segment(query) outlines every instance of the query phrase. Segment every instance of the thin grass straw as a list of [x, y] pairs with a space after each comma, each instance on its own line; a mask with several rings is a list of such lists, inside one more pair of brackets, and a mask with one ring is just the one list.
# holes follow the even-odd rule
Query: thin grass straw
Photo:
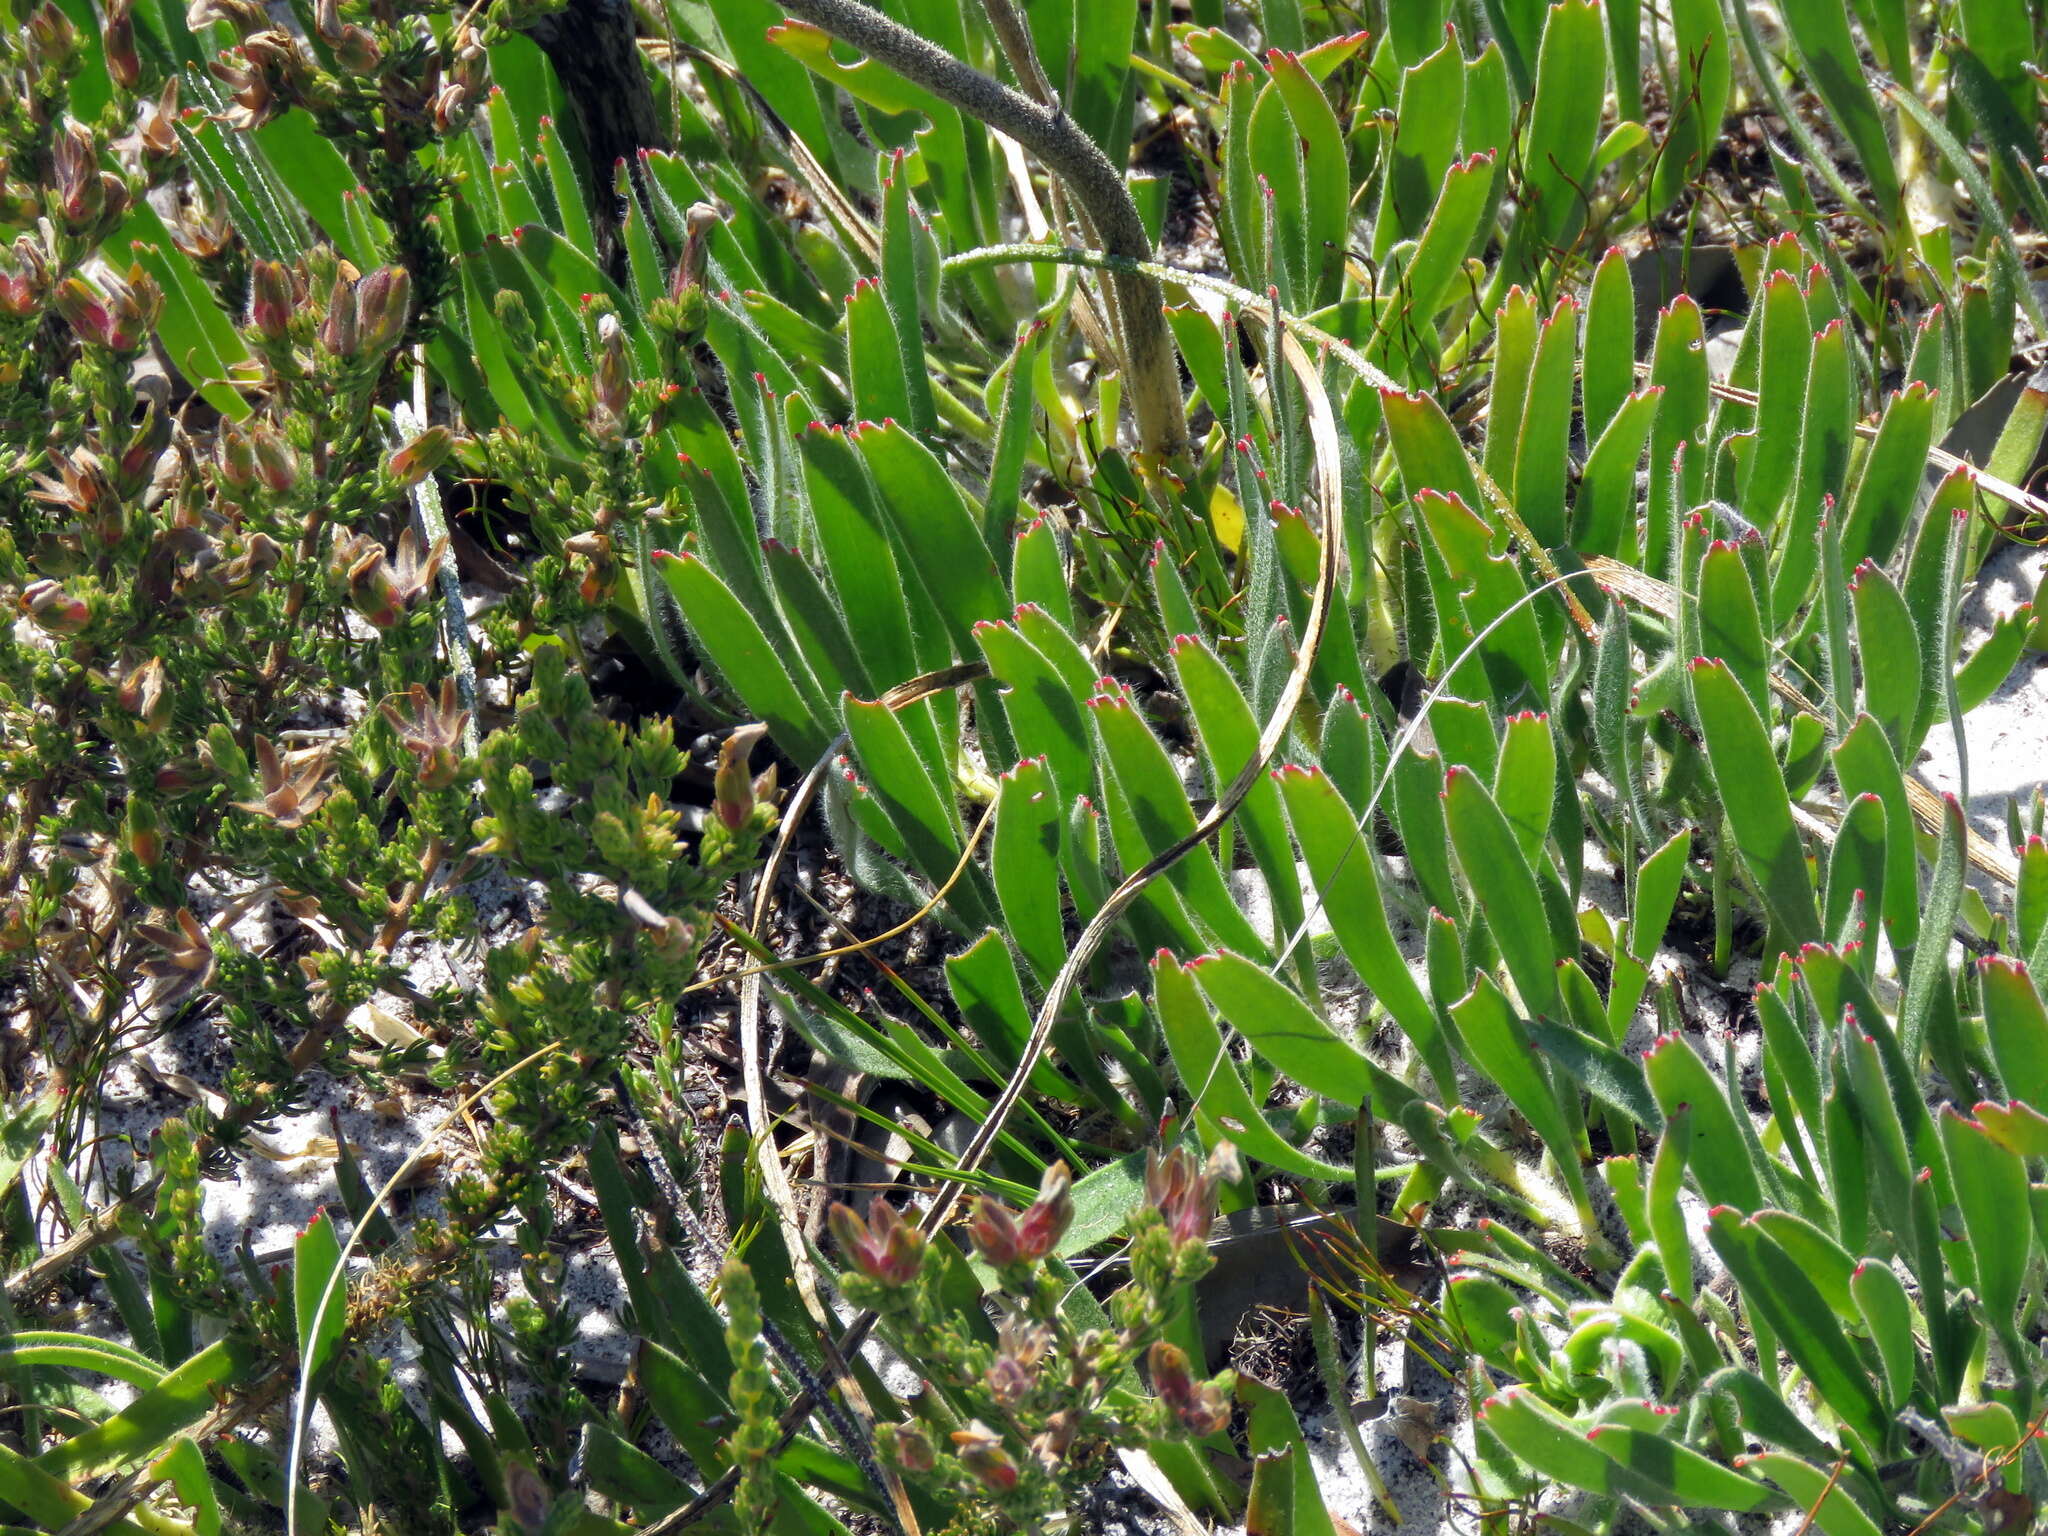
[[[450, 1110], [378, 1190], [362, 1220], [355, 1222], [316, 1305], [310, 1327], [303, 1330], [305, 1336], [317, 1339], [333, 1297], [345, 1282], [347, 1263], [354, 1254], [371, 1217], [381, 1210], [390, 1196], [421, 1162], [441, 1135], [473, 1106], [524, 1069], [562, 1049], [565, 1043], [559, 1040], [535, 1050], [473, 1091]], [[310, 1390], [311, 1362], [302, 1352], [292, 1414], [293, 1432], [286, 1468], [286, 1531], [296, 1531], [300, 1467], [311, 1409]]]

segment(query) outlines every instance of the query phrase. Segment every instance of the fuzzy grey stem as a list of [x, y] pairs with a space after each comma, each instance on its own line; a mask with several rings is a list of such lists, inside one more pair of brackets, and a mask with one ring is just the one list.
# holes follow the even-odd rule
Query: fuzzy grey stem
[[[835, 36], [989, 126], [1012, 137], [1058, 175], [1093, 226], [1107, 254], [1149, 262], [1151, 244], [1122, 175], [1078, 126], [1057, 108], [1037, 103], [948, 53], [858, 0], [782, 0], [783, 10]], [[1163, 296], [1157, 280], [1132, 272], [1112, 272], [1108, 285], [1122, 347], [1127, 389], [1143, 449], [1169, 456], [1185, 451], [1188, 439], [1175, 352], [1163, 312]]]

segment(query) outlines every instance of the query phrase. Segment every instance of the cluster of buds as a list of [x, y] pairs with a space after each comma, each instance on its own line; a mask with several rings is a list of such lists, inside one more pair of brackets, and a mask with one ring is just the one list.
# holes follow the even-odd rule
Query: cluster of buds
[[41, 246], [33, 237], [25, 234], [17, 238], [10, 251], [0, 251], [0, 319], [27, 319], [39, 314], [50, 291], [50, 270]]
[[1148, 1154], [1144, 1183], [1145, 1201], [1140, 1213], [1149, 1229], [1164, 1235], [1164, 1263], [1176, 1279], [1192, 1279], [1207, 1269], [1212, 1261], [1208, 1251], [1209, 1232], [1218, 1210], [1220, 1188], [1242, 1178], [1242, 1163], [1233, 1145], [1223, 1141], [1212, 1150], [1205, 1164], [1198, 1167], [1192, 1154], [1185, 1147], [1175, 1147], [1162, 1158], [1156, 1151]]
[[859, 1276], [885, 1291], [900, 1292], [911, 1284], [920, 1269], [927, 1236], [884, 1199], [872, 1201], [866, 1222], [850, 1206], [835, 1202], [828, 1211], [828, 1226], [843, 1256]]
[[1175, 1427], [1198, 1438], [1226, 1429], [1230, 1418], [1229, 1396], [1221, 1379], [1201, 1382], [1193, 1376], [1186, 1352], [1164, 1340], [1153, 1342], [1147, 1358], [1152, 1387]]
[[47, 0], [30, 14], [21, 36], [27, 63], [33, 71], [46, 77], [62, 77], [67, 74], [78, 52], [78, 41], [76, 29], [64, 11], [52, 0]]
[[395, 560], [382, 544], [360, 534], [338, 535], [329, 567], [346, 582], [351, 604], [364, 619], [378, 629], [396, 626], [406, 611], [432, 587], [448, 557], [450, 548], [444, 537], [423, 551], [417, 532], [408, 526], [400, 535]]
[[1051, 1255], [1074, 1216], [1070, 1173], [1063, 1161], [1057, 1161], [1045, 1171], [1037, 1200], [1020, 1215], [987, 1196], [977, 1197], [969, 1224], [969, 1235], [983, 1260], [998, 1270], [1039, 1263]]
[[[403, 267], [382, 267], [354, 283], [346, 271], [337, 273], [317, 336], [322, 349], [336, 359], [380, 361], [402, 339], [409, 316], [411, 297], [409, 276]], [[266, 340], [281, 339], [290, 313], [288, 303], [280, 312], [278, 300], [283, 289], [275, 273], [265, 274], [260, 314], [256, 306], [257, 288], [252, 280], [252, 322]]]
[[984, 1373], [984, 1381], [997, 1403], [1006, 1410], [1015, 1410], [1028, 1394], [1037, 1375], [1038, 1369], [1053, 1341], [1053, 1332], [1046, 1324], [1013, 1315], [1005, 1318], [999, 1327], [996, 1357]]
[[130, 269], [126, 282], [109, 275], [98, 288], [79, 275], [68, 277], [56, 288], [54, 299], [58, 310], [82, 342], [107, 349], [123, 357], [140, 352], [147, 343], [163, 303], [163, 295], [156, 282], [137, 266]]
[[777, 790], [777, 768], [772, 764], [759, 775], [749, 775], [752, 748], [768, 734], [766, 724], [754, 723], [735, 729], [721, 745], [718, 763], [714, 776], [713, 809], [718, 821], [729, 830], [737, 831], [746, 825], [758, 806], [772, 804]]
[[53, 183], [46, 191], [46, 208], [54, 224], [88, 244], [96, 244], [112, 232], [127, 212], [130, 200], [127, 183], [115, 173], [101, 169], [101, 148], [93, 132], [68, 118], [56, 135], [52, 150]]
[[221, 431], [215, 441], [215, 457], [222, 483], [235, 490], [248, 490], [260, 484], [279, 496], [291, 490], [298, 480], [298, 455], [276, 430], [259, 422], [245, 431], [229, 422]]
[[344, 22], [340, 19], [338, 0], [316, 0], [314, 11], [314, 31], [332, 51], [337, 64], [352, 73], [365, 74], [375, 69], [382, 58], [382, 50], [373, 36], [360, 26]]

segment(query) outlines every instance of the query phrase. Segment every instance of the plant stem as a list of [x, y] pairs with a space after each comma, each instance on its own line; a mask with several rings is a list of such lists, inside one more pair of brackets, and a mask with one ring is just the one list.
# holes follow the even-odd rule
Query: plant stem
[[[1096, 144], [1060, 109], [1031, 100], [944, 51], [859, 0], [784, 0], [783, 9], [853, 46], [986, 125], [1013, 138], [1045, 163], [1063, 182], [1110, 255], [1141, 263], [1152, 260], [1151, 243], [1122, 176]], [[1163, 314], [1163, 296], [1157, 279], [1131, 270], [1112, 268], [1107, 291], [1142, 449], [1173, 457], [1187, 450], [1188, 436], [1174, 348]]]

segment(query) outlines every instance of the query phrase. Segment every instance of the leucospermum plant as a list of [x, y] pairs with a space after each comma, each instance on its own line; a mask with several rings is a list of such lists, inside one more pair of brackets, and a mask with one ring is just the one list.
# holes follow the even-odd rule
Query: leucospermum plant
[[[1729, 7], [1391, 5], [1364, 19], [1270, 0], [1254, 14], [801, 2], [670, 7], [593, 94], [599, 9], [315, 7], [296, 34], [252, 10], [132, 4], [95, 29], [46, 4], [10, 38], [4, 303], [9, 645], [5, 943], [57, 1086], [87, 1085], [169, 1006], [220, 1018], [238, 1054], [225, 1111], [172, 1122], [134, 1183], [65, 1194], [80, 1247], [23, 1256], [26, 1296], [91, 1250], [134, 1346], [141, 1404], [0, 1465], [0, 1495], [38, 1522], [277, 1499], [261, 1437], [207, 1442], [279, 1403], [296, 1362], [334, 1416], [350, 1481], [330, 1515], [444, 1530], [490, 1508], [522, 1530], [731, 1527], [1041, 1529], [1118, 1450], [1186, 1513], [1273, 1531], [1327, 1527], [1289, 1402], [1251, 1374], [1203, 1380], [1198, 1300], [1210, 1210], [1287, 1193], [1418, 1228], [1446, 1280], [1423, 1299], [1473, 1420], [1445, 1474], [1485, 1518], [1678, 1528], [1774, 1511], [1836, 1531], [2018, 1529], [2039, 1485], [2039, 1201], [2048, 871], [2037, 802], [1994, 844], [1968, 821], [1968, 725], [2038, 637], [2028, 606], [1966, 632], [1961, 599], [1990, 554], [2037, 523], [2042, 393], [2012, 361], [2042, 330], [2025, 262], [2042, 223], [2033, 8]], [[842, 1205], [808, 1233], [778, 1163], [764, 1084], [714, 1153], [678, 1136], [676, 1052], [717, 891], [779, 826], [933, 927], [943, 967], [888, 1007], [784, 966], [751, 979], [814, 1057], [972, 1125], [963, 1149], [900, 1123], [920, 1215]], [[542, 920], [486, 958], [477, 990], [410, 998], [450, 1081], [505, 1071], [476, 1168], [351, 1285], [335, 1330], [311, 1302], [345, 1264], [331, 1221], [307, 1229], [288, 1279], [205, 1257], [196, 1180], [341, 1051], [354, 1007], [405, 985], [402, 945], [465, 930], [459, 882], [493, 860], [545, 883]], [[654, 1045], [624, 1086], [638, 1157], [600, 1128], [588, 1173], [638, 1341], [634, 1377], [690, 1468], [650, 1457], [635, 1413], [573, 1391], [546, 1178], [587, 1135], [614, 1062]], [[686, 762], [668, 720], [603, 721], [586, 672], [612, 629], [700, 726], [756, 723], [793, 771], [782, 821], [730, 735], [699, 835], [671, 802]], [[497, 1357], [452, 1341], [490, 1305], [478, 1239], [510, 1216], [528, 1257], [507, 1327], [548, 1411], [467, 1402]], [[513, 593], [471, 625], [442, 618], [458, 551], [431, 519], [430, 482], [518, 529]], [[294, 972], [239, 947], [233, 902], [273, 898], [319, 938]], [[712, 1156], [735, 1264], [722, 1266], [663, 1162]], [[432, 1345], [424, 1419], [365, 1348], [389, 1320]], [[49, 1136], [62, 1195], [85, 1138], [76, 1095], [20, 1109], [17, 1137]], [[928, 1384], [904, 1405], [855, 1346], [874, 1325]], [[1130, 1280], [1105, 1308], [1070, 1264], [1123, 1242]], [[1732, 1038], [1675, 971], [1745, 981]], [[84, 1362], [70, 1335], [21, 1342], [20, 1370]], [[345, 1172], [341, 1191], [364, 1240], [388, 1221]], [[1955, 796], [1919, 776], [1922, 748], [1948, 740]], [[149, 345], [175, 368], [137, 395], [127, 365]]]

